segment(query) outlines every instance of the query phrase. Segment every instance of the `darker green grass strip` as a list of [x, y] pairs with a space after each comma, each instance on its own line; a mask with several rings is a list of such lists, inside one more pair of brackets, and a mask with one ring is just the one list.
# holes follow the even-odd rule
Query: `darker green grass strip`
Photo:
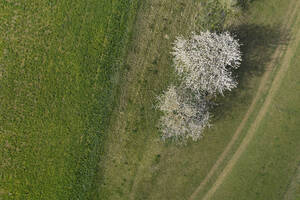
[[112, 1], [105, 0], [71, 1], [30, 1], [3, 1], [0, 6], [1, 15], [0, 22], [0, 42], [1, 46], [0, 69], [1, 74], [0, 81], [0, 157], [1, 161], [0, 174], [0, 194], [3, 199], [92, 199], [94, 187], [94, 176], [97, 170], [100, 159], [103, 153], [103, 144], [105, 140], [105, 131], [109, 122], [111, 113], [116, 103], [118, 82], [110, 80], [117, 73], [121, 73], [123, 66], [123, 58], [126, 54], [126, 46], [129, 40], [131, 29], [138, 7], [138, 0]]

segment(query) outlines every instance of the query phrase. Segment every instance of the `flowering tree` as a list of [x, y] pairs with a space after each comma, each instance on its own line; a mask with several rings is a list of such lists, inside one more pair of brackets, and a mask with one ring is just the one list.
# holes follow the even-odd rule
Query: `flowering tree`
[[225, 90], [230, 90], [236, 87], [237, 83], [232, 76], [231, 69], [237, 69], [241, 61], [240, 44], [227, 32], [220, 34], [208, 32], [201, 32], [199, 36], [193, 33], [187, 40], [179, 36], [176, 40], [173, 49], [174, 62], [176, 71], [182, 77], [182, 83], [180, 87], [170, 86], [166, 92], [162, 94], [159, 98], [158, 108], [163, 112], [160, 122], [160, 126], [163, 140], [170, 138], [183, 141], [189, 138], [196, 140], [202, 137], [202, 132], [209, 124], [210, 113], [209, 112], [209, 103], [206, 97], [212, 95], [223, 94]]
[[203, 98], [199, 98], [195, 99], [192, 94], [188, 93], [181, 88], [177, 88], [174, 86], [170, 86], [167, 91], [160, 96], [159, 97], [158, 108], [164, 113], [160, 119], [160, 126], [162, 134], [162, 139], [164, 140], [169, 138], [173, 139], [177, 141], [184, 141], [189, 138], [191, 138], [195, 141], [201, 138], [203, 130], [205, 127], [209, 126], [209, 119], [210, 115], [208, 111], [208, 102]]
[[200, 35], [192, 34], [192, 36], [187, 39], [180, 37], [176, 39], [173, 49], [175, 68], [179, 75], [183, 77], [183, 83], [184, 87], [189, 88], [197, 94], [215, 95], [219, 93], [223, 95], [224, 91], [229, 90], [229, 91], [237, 86], [237, 82], [233, 79], [231, 69], [236, 69], [239, 67], [241, 60], [240, 46], [237, 40], [236, 40], [227, 32], [220, 34], [208, 32], [201, 32]]

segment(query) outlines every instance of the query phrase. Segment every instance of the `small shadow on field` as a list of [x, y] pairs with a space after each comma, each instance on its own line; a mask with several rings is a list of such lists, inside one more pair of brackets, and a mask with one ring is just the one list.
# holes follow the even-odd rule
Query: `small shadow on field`
[[237, 105], [237, 103], [241, 104], [245, 104], [252, 99], [253, 95], [253, 91], [248, 90], [255, 86], [254, 80], [260, 80], [254, 77], [260, 77], [265, 71], [268, 63], [272, 60], [272, 56], [276, 49], [280, 45], [285, 46], [289, 40], [289, 30], [283, 30], [279, 25], [273, 26], [260, 25], [252, 24], [244, 24], [236, 27], [231, 27], [229, 31], [234, 34], [241, 44], [241, 51], [243, 55], [242, 57], [243, 61], [239, 69], [234, 72], [234, 74], [237, 78], [238, 84], [238, 88], [227, 94], [223, 97], [217, 98], [217, 103], [220, 106], [216, 106], [213, 112], [214, 116], [214, 120], [217, 121], [222, 118], [226, 115], [230, 113], [233, 107]]

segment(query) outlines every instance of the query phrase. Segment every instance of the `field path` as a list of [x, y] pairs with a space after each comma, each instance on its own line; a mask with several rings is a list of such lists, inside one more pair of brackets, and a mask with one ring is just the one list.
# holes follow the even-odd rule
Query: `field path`
[[300, 192], [299, 194], [300, 190], [300, 163], [299, 161], [298, 168], [296, 170], [295, 174], [292, 180], [286, 193], [284, 197], [284, 200], [296, 200], [297, 197], [300, 197]]
[[[209, 199], [220, 185], [223, 181], [226, 176], [231, 170], [249, 143], [253, 136], [260, 122], [263, 118], [268, 108], [276, 90], [277, 90], [280, 84], [281, 80], [289, 65], [289, 61], [293, 54], [293, 52], [300, 40], [300, 30], [295, 37], [297, 41], [290, 42], [287, 48], [288, 49], [284, 58], [283, 59], [282, 67], [278, 72], [273, 82], [265, 101], [254, 122], [251, 126], [247, 134], [239, 147], [212, 187], [204, 197], [203, 199]], [[270, 64], [266, 67], [266, 71], [263, 76], [260, 83], [257, 93], [246, 113], [242, 121], [235, 132], [231, 140], [228, 144], [225, 149], [202, 182], [200, 184], [193, 193], [189, 199], [190, 200], [195, 199], [197, 195], [209, 181], [220, 165], [224, 160], [227, 156], [232, 147], [238, 138], [254, 109], [262, 94], [266, 87], [266, 84], [273, 69], [276, 64], [277, 59], [281, 57], [284, 53], [286, 48], [281, 47], [283, 46], [278, 46], [273, 55]], [[296, 0], [290, 2], [289, 13], [284, 20], [284, 30], [290, 29], [294, 18], [296, 16], [298, 7], [300, 2]]]
[[300, 41], [300, 31], [298, 31], [294, 41], [288, 45], [286, 53], [283, 59], [283, 61], [281, 67], [276, 75], [276, 76], [273, 82], [267, 97], [255, 120], [251, 126], [248, 132], [238, 149], [233, 156], [216, 181], [212, 187], [204, 197], [203, 199], [205, 200], [211, 198], [214, 193], [217, 189], [222, 183], [227, 175], [232, 169], [241, 155], [244, 151], [255, 134], [255, 132], [266, 113], [275, 94], [279, 87], [282, 79], [289, 66], [290, 62], [291, 59], [294, 54], [293, 53], [296, 49]]

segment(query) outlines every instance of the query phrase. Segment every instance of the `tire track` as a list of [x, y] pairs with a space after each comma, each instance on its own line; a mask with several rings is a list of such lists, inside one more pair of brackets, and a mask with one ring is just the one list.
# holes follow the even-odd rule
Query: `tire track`
[[[265, 85], [268, 80], [272, 70], [276, 64], [277, 58], [282, 56], [285, 50], [281, 47], [283, 46], [278, 46], [273, 55], [270, 64], [266, 67], [266, 71], [263, 76], [260, 83], [257, 93], [246, 113], [244, 116], [242, 121], [235, 132], [231, 140], [228, 144], [225, 149], [202, 182], [200, 184], [193, 193], [189, 199], [190, 200], [194, 200], [198, 194], [208, 182], [216, 171], [220, 165], [224, 160], [228, 154], [234, 144], [238, 138], [250, 116], [252, 114], [255, 107], [259, 99], [260, 99], [265, 88]], [[299, 3], [295, 0], [291, 3], [290, 4], [289, 11], [292, 10], [289, 15], [287, 15], [283, 23], [284, 24], [283, 29], [287, 29], [291, 27], [292, 23], [293, 20], [296, 14], [297, 8], [298, 7], [294, 5], [299, 5]], [[276, 77], [277, 78], [280, 72], [279, 71]], [[239, 150], [244, 142], [241, 145], [238, 150]], [[271, 92], [271, 88], [269, 92], [270, 94]], [[263, 106], [264, 107], [266, 103], [266, 101]], [[211, 188], [210, 192], [214, 188]], [[261, 111], [258, 113], [261, 114]], [[272, 83], [272, 87], [273, 89], [273, 85]], [[271, 95], [269, 94], [268, 97], [267, 98]], [[257, 120], [256, 118], [255, 123]], [[252, 128], [253, 124], [251, 127]], [[234, 156], [236, 155], [235, 153]]]
[[[229, 172], [230, 173], [236, 163], [244, 151], [255, 134], [256, 131], [264, 117], [267, 112], [267, 111], [276, 92], [280, 86], [281, 81], [283, 78], [290, 64], [291, 59], [294, 54], [293, 54], [296, 49], [297, 48], [300, 41], [300, 29], [297, 33], [294, 41], [291, 41], [287, 48], [287, 50], [282, 62], [281, 67], [275, 77], [274, 81], [273, 81], [267, 97], [255, 120], [251, 126], [247, 134], [243, 140], [241, 144], [233, 156], [217, 179], [213, 186], [212, 187], [206, 194], [203, 199], [206, 200], [211, 198], [214, 193], [222, 183]], [[295, 6], [295, 10], [297, 10], [299, 3]], [[293, 13], [295, 16], [295, 11]], [[290, 22], [289, 25], [291, 25]]]
[[298, 166], [295, 172], [294, 177], [293, 177], [286, 193], [284, 196], [283, 200], [296, 200], [297, 195], [299, 197], [300, 197], [300, 193], [297, 192], [300, 192], [300, 190], [297, 188], [300, 188], [300, 161], [298, 165]]

